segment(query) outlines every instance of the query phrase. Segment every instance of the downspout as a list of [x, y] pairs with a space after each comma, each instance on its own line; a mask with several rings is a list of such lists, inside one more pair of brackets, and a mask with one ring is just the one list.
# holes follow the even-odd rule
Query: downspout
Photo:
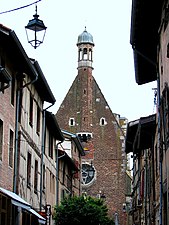
[[[152, 189], [153, 193], [153, 211], [152, 218], [151, 219], [153, 224], [155, 224], [155, 201], [156, 197], [155, 193], [156, 195], [155, 190], [155, 170], [154, 159], [155, 161], [154, 156], [154, 149], [153, 146], [151, 150], [152, 154], [152, 176], [153, 182], [152, 180], [153, 186], [153, 191]], [[153, 144], [153, 141], [152, 142]]]
[[[57, 143], [56, 146], [56, 206], [58, 206], [59, 202], [59, 161], [58, 146], [64, 141], [61, 141]], [[64, 156], [65, 154], [64, 155], [60, 157], [60, 158]]]
[[160, 109], [161, 104], [160, 97], [160, 81], [159, 74], [157, 71], [157, 92], [158, 108], [158, 140], [157, 140], [159, 156], [159, 165], [160, 181], [160, 203], [159, 216], [160, 221], [159, 225], [163, 225], [162, 224], [163, 215], [162, 217], [163, 206], [163, 199], [162, 201], [163, 195], [163, 188], [162, 184], [163, 182], [162, 165], [162, 154], [161, 137], [161, 126]]
[[19, 122], [19, 110], [20, 104], [19, 106], [20, 100], [20, 96], [21, 90], [29, 85], [34, 83], [38, 78], [38, 75], [36, 75], [35, 79], [27, 83], [21, 87], [17, 88], [17, 91], [16, 95], [17, 93], [16, 104], [16, 110], [15, 127], [15, 145], [14, 162], [14, 169], [13, 186], [13, 192], [16, 193], [17, 193], [17, 179], [18, 163], [18, 140], [19, 142], [18, 138]]
[[145, 174], [144, 175], [145, 179], [144, 177], [145, 181], [144, 195], [145, 203], [144, 207], [145, 213], [144, 211], [145, 215], [145, 219], [144, 217], [145, 224], [147, 224], [147, 216], [149, 213], [148, 211], [147, 213], [147, 208], [148, 194], [148, 190], [147, 192], [148, 186], [148, 172], [147, 157], [147, 150], [145, 150]]
[[44, 155], [45, 149], [44, 151], [45, 143], [45, 132], [46, 118], [45, 120], [46, 110], [48, 109], [54, 105], [54, 103], [51, 104], [51, 105], [46, 108], [42, 110], [42, 119], [43, 117], [42, 121], [43, 119], [42, 126], [42, 139], [41, 154], [41, 167], [40, 182], [40, 212], [42, 209], [42, 199], [43, 183], [43, 169]]

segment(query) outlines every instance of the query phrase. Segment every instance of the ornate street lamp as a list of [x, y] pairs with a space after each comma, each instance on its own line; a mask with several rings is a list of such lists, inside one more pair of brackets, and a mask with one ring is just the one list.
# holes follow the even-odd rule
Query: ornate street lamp
[[47, 27], [44, 25], [43, 21], [38, 19], [39, 15], [37, 15], [37, 6], [36, 4], [35, 15], [32, 16], [34, 17], [31, 21], [30, 19], [27, 26], [25, 26], [25, 27], [28, 43], [30, 43], [35, 49], [42, 43], [43, 43]]

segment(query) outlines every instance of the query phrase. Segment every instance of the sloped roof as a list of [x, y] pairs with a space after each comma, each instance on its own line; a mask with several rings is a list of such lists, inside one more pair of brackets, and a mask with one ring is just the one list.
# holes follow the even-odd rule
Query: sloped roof
[[133, 48], [134, 59], [135, 73], [135, 77], [136, 81], [139, 85], [147, 83], [153, 81], [157, 79], [157, 73], [156, 69], [157, 61], [157, 45], [159, 40], [159, 36], [158, 31], [160, 25], [163, 0], [153, 1], [155, 0], [133, 0], [132, 2], [131, 25], [130, 42]]
[[39, 65], [37, 61], [33, 60], [30, 60], [30, 59], [27, 55], [22, 45], [14, 31], [8, 28], [1, 24], [0, 25], [0, 44], [1, 46], [7, 54], [13, 66], [18, 73], [18, 75], [24, 73], [28, 75], [33, 80], [36, 78], [38, 78], [35, 83], [34, 83], [37, 89], [39, 94], [42, 98], [43, 100], [48, 102], [54, 104], [56, 100], [55, 99], [43, 74]]
[[65, 138], [68, 137], [74, 141], [81, 155], [84, 156], [85, 154], [83, 147], [79, 138], [76, 134], [70, 132], [65, 130], [62, 130], [63, 135]]
[[49, 127], [47, 128], [51, 130], [50, 131], [54, 136], [57, 140], [63, 141], [64, 139], [63, 135], [57, 122], [56, 118], [54, 114], [48, 111], [47, 110], [45, 114], [46, 118], [45, 116], [46, 120], [46, 125]]

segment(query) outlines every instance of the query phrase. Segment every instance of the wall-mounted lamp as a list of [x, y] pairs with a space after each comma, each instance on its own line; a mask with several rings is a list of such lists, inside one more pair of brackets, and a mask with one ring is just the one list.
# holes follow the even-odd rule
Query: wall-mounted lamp
[[35, 15], [32, 16], [34, 17], [31, 21], [30, 19], [27, 26], [25, 26], [25, 27], [28, 43], [30, 43], [35, 49], [42, 43], [43, 43], [47, 27], [44, 25], [43, 21], [38, 19], [39, 15], [37, 15], [37, 4], [35, 10]]

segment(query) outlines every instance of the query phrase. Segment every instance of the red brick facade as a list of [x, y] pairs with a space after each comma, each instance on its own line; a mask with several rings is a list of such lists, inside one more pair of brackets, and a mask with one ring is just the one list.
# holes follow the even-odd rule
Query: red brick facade
[[15, 165], [9, 166], [9, 149], [10, 131], [11, 129], [14, 133], [15, 127], [15, 109], [11, 103], [11, 87], [10, 87], [6, 89], [5, 89], [3, 94], [1, 91], [0, 96], [0, 120], [2, 121], [3, 125], [3, 131], [2, 150], [2, 159], [0, 159], [0, 186], [9, 190], [12, 190], [13, 186], [13, 166]]

